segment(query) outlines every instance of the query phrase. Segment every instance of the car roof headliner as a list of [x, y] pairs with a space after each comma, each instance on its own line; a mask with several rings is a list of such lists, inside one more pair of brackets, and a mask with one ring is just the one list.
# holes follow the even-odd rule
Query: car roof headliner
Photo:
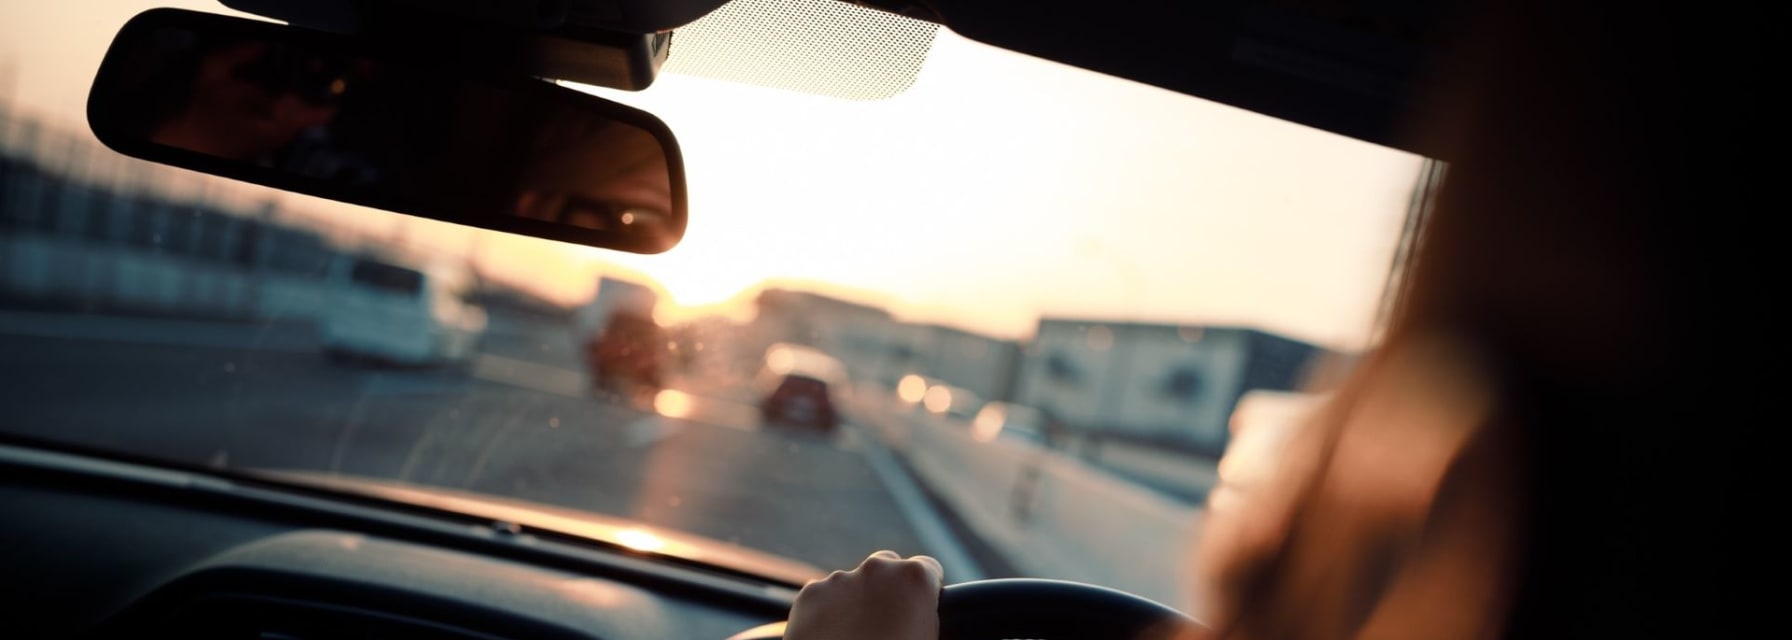
[[[1439, 102], [1436, 77], [1429, 71], [1443, 46], [1452, 0], [840, 0], [942, 25], [963, 36], [994, 46], [1171, 90], [1354, 138], [1435, 157], [1440, 155], [1410, 128]], [[497, 15], [522, 8], [565, 5], [568, 28], [549, 27], [553, 37], [586, 40], [608, 33], [651, 33], [679, 28], [726, 4], [726, 0], [504, 0], [436, 5], [409, 0], [220, 0], [230, 7], [318, 27], [370, 6], [386, 6], [414, 16], [419, 12], [482, 11]], [[474, 28], [495, 33], [505, 27], [487, 21]]]
[[1343, 2], [1328, 0], [1115, 0], [1107, 3], [1082, 0], [925, 0], [935, 19], [961, 35], [989, 44], [1219, 102], [1374, 143], [1435, 156], [1410, 129], [1437, 100], [1429, 70], [1444, 42], [1442, 35], [1453, 2], [1402, 0]]

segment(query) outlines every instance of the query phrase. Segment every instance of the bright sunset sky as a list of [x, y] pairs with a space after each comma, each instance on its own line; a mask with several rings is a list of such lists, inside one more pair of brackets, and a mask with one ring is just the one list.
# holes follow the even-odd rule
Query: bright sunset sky
[[[282, 196], [282, 205], [377, 232], [404, 228], [406, 238], [450, 252], [477, 245], [481, 263], [507, 280], [529, 280], [563, 301], [589, 295], [597, 273], [621, 269], [654, 278], [681, 305], [716, 303], [767, 280], [792, 282], [889, 307], [901, 318], [949, 324], [1006, 337], [1028, 337], [1042, 314], [1173, 322], [1252, 325], [1341, 348], [1359, 348], [1365, 340], [1421, 158], [1193, 98], [980, 45], [942, 31], [915, 87], [889, 101], [857, 102], [667, 74], [646, 92], [598, 92], [660, 115], [679, 137], [687, 164], [691, 222], [684, 244], [664, 255], [635, 256], [481, 232], [296, 196]], [[0, 96], [22, 111], [81, 129], [86, 89], [113, 33], [130, 15], [154, 5], [228, 12], [213, 1], [95, 1], [0, 3]]]

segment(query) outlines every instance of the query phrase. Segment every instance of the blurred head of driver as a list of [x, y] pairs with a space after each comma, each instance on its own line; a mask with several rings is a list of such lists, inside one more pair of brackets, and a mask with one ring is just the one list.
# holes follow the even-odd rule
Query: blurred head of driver
[[[287, 146], [307, 130], [330, 122], [337, 113], [336, 103], [303, 93], [294, 87], [257, 81], [250, 72], [259, 64], [266, 64], [273, 53], [265, 42], [235, 42], [211, 50], [200, 57], [184, 107], [153, 129], [151, 136], [156, 143], [249, 163]], [[320, 89], [339, 95], [346, 87], [346, 78], [337, 78]]]

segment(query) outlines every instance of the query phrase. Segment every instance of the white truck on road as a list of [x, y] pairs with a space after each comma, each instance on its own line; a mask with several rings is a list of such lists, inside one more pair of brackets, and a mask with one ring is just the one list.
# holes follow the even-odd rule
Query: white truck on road
[[471, 270], [462, 265], [415, 260], [389, 254], [369, 252], [340, 256], [331, 263], [325, 277], [327, 299], [319, 322], [324, 351], [334, 359], [365, 359], [404, 365], [457, 365], [472, 360], [488, 323], [484, 310], [470, 300], [475, 284]]

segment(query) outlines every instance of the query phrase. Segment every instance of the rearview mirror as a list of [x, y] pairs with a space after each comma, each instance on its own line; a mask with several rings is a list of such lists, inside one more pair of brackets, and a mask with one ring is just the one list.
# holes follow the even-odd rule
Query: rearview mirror
[[686, 219], [683, 167], [677, 144], [667, 127], [651, 114], [536, 79], [432, 64], [423, 52], [393, 51], [373, 42], [282, 25], [172, 9], [156, 9], [135, 17], [117, 35], [98, 73], [88, 101], [88, 120], [99, 141], [125, 155], [295, 192], [464, 225], [638, 253], [658, 253], [673, 247], [683, 235]]

